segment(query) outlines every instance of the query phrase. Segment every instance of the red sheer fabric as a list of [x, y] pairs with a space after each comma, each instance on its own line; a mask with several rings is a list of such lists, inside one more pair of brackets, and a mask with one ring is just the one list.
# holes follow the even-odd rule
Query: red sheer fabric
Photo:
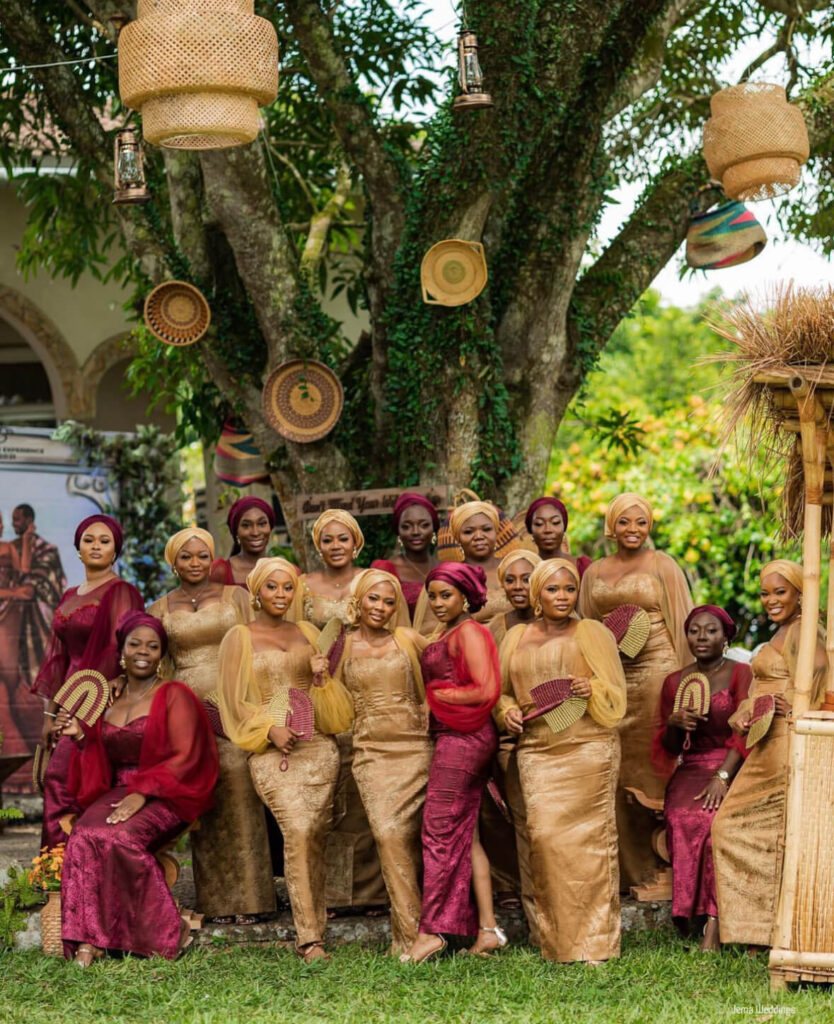
[[234, 578], [230, 561], [222, 558], [213, 561], [210, 572], [210, 577], [212, 581], [231, 586], [239, 586], [246, 590], [246, 583], [238, 583]]
[[[745, 759], [749, 752], [744, 738], [733, 731], [726, 721], [746, 698], [752, 678], [750, 666], [736, 661], [728, 689], [731, 699], [731, 708], [725, 709], [713, 708], [712, 703], [717, 694], [713, 694], [708, 720], [692, 733], [688, 753], [697, 754], [718, 748], [737, 750]], [[691, 666], [669, 675], [665, 678], [661, 692], [658, 721], [652, 744], [652, 762], [656, 771], [663, 777], [669, 777], [677, 765], [677, 755], [671, 753], [663, 746], [662, 739], [668, 719], [672, 712], [676, 693], [684, 673], [692, 671]]]
[[115, 638], [116, 626], [121, 615], [128, 610], [144, 610], [144, 602], [138, 590], [126, 581], [116, 578], [80, 596], [77, 587], [71, 587], [64, 594], [55, 612], [49, 646], [31, 690], [50, 700], [70, 674], [81, 669], [95, 669], [110, 679], [118, 674], [119, 653]]
[[[153, 699], [142, 741], [138, 770], [130, 779], [127, 790], [166, 801], [182, 821], [191, 822], [211, 807], [218, 773], [218, 755], [214, 736], [203, 708], [190, 689], [181, 683], [174, 681], [163, 684]], [[87, 734], [82, 749], [75, 751], [67, 788], [81, 807], [87, 807], [113, 786], [113, 771], [102, 739], [103, 715]]]
[[434, 716], [445, 726], [458, 732], [474, 732], [485, 724], [500, 695], [501, 682], [497, 646], [488, 628], [472, 620], [467, 620], [424, 649], [421, 661], [429, 706]]

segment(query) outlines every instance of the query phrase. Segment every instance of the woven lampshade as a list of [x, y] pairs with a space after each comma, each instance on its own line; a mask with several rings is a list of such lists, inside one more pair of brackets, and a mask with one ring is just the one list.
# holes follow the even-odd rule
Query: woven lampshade
[[773, 198], [792, 189], [799, 181], [801, 165], [808, 161], [809, 143], [805, 122], [799, 108], [788, 103], [784, 88], [772, 83], [744, 83], [720, 91], [711, 98], [711, 117], [704, 126], [704, 154], [711, 176], [721, 180], [725, 194], [730, 198], [751, 201]]
[[124, 27], [119, 36], [119, 90], [124, 105], [141, 111], [144, 137], [148, 142], [166, 147], [197, 150], [238, 146], [255, 140], [259, 129], [258, 107], [273, 102], [278, 92], [278, 45], [276, 31], [270, 22], [254, 15], [254, 0], [139, 0], [137, 19]]

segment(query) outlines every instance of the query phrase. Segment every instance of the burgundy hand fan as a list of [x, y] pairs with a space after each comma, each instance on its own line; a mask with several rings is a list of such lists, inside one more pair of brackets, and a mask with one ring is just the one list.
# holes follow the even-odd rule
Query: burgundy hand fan
[[219, 709], [217, 693], [213, 692], [202, 699], [201, 703], [209, 721], [212, 730], [215, 736], [226, 739], [229, 739], [223, 727]]
[[757, 743], [766, 735], [770, 728], [775, 714], [775, 704], [774, 695], [768, 694], [755, 698], [752, 714], [746, 740], [746, 745], [749, 750]]
[[571, 688], [572, 679], [560, 678], [547, 681], [531, 688], [530, 693], [535, 705], [535, 710], [523, 717], [524, 723], [542, 716], [553, 732], [557, 733], [564, 730], [580, 719], [587, 709], [588, 701], [584, 698], [574, 697]]
[[621, 653], [627, 657], [634, 658], [641, 652], [647, 641], [650, 633], [651, 623], [647, 612], [639, 606], [631, 604], [626, 604], [616, 608], [603, 618], [603, 623], [613, 634]]
[[[688, 709], [701, 716], [705, 716], [709, 713], [710, 701], [710, 685], [708, 677], [702, 673], [692, 672], [683, 677], [676, 692], [673, 705], [673, 712], [677, 713], [682, 710]], [[683, 745], [684, 750], [689, 749], [691, 742], [691, 734], [687, 732]]]
[[[314, 730], [314, 709], [311, 699], [304, 691], [290, 687], [282, 687], [273, 695], [268, 705], [268, 712], [277, 726], [291, 728], [300, 735], [296, 738], [301, 741], [307, 741], [312, 739]], [[281, 771], [286, 771], [288, 767], [288, 755], [284, 754], [279, 766]]]
[[71, 716], [76, 717], [88, 727], [92, 726], [106, 709], [110, 698], [110, 691], [105, 676], [96, 670], [82, 669], [72, 674], [58, 690], [54, 698], [55, 702], [66, 710]]

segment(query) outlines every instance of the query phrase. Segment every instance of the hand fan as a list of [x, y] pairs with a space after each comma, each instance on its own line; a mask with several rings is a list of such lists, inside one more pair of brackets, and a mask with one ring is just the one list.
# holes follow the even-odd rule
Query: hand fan
[[209, 723], [215, 736], [226, 739], [229, 738], [225, 732], [220, 714], [218, 698], [216, 690], [202, 699], [201, 703], [209, 721]]
[[746, 744], [747, 748], [751, 748], [767, 734], [771, 726], [775, 711], [775, 703], [774, 696], [769, 694], [757, 697], [754, 702], [753, 710], [747, 735]]
[[522, 718], [525, 722], [542, 716], [555, 734], [562, 731], [580, 719], [587, 709], [588, 703], [586, 699], [573, 696], [571, 689], [572, 680], [566, 678], [550, 680], [531, 688], [530, 693], [535, 705], [535, 710]]
[[110, 693], [106, 678], [102, 673], [91, 669], [83, 669], [72, 674], [59, 689], [53, 699], [72, 716], [79, 718], [87, 727], [91, 727], [106, 709], [110, 698]]
[[[291, 728], [296, 732], [300, 733], [298, 740], [304, 741], [312, 739], [314, 727], [314, 710], [312, 702], [308, 695], [302, 691], [295, 688], [282, 687], [273, 695], [268, 704], [268, 713], [279, 727]], [[279, 767], [280, 771], [288, 771], [288, 755], [283, 754]]]
[[650, 634], [651, 623], [647, 612], [642, 608], [636, 605], [623, 605], [616, 608], [603, 619], [603, 624], [613, 633], [619, 649], [622, 654], [630, 658], [636, 657], [642, 650]]
[[[699, 715], [704, 716], [708, 714], [710, 703], [710, 686], [708, 677], [702, 673], [692, 672], [682, 678], [675, 695], [673, 706], [673, 713], [688, 709]], [[691, 734], [687, 733], [683, 745], [684, 750], [689, 749], [691, 741]]]
[[336, 670], [344, 650], [346, 635], [344, 625], [339, 618], [332, 618], [325, 624], [318, 637], [316, 643], [317, 650], [328, 656], [328, 670], [332, 676]]
[[44, 780], [50, 757], [50, 751], [46, 749], [39, 743], [35, 750], [33, 764], [33, 783], [38, 792], [43, 793], [44, 789]]

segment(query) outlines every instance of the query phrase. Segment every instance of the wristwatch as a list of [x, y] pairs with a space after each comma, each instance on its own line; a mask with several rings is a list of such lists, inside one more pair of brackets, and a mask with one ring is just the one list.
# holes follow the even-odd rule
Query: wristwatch
[[730, 780], [730, 773], [724, 769], [719, 768], [714, 772], [714, 777], [718, 778], [727, 786], [729, 786]]

